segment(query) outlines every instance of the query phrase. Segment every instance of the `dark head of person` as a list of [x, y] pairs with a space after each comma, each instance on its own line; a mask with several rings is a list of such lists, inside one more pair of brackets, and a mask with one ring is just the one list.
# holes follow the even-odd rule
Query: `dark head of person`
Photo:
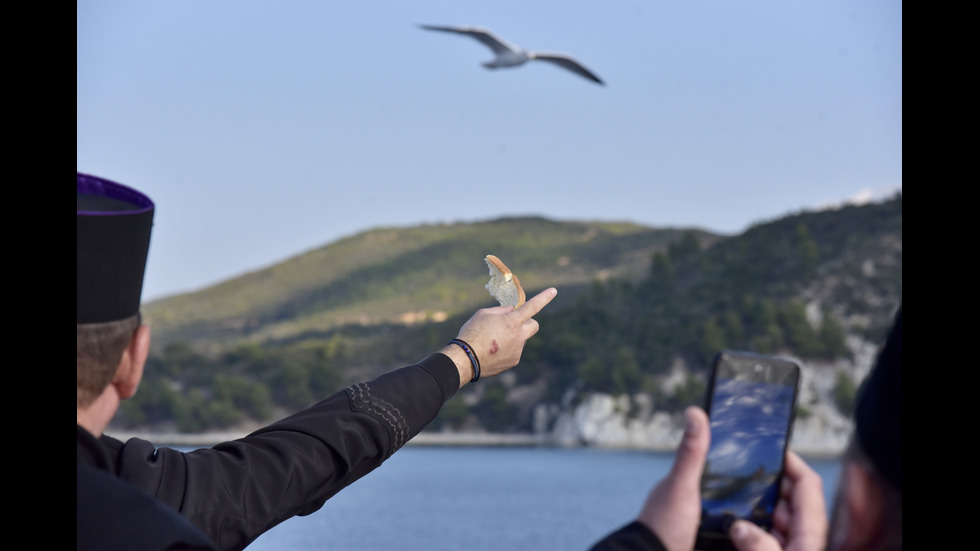
[[872, 370], [861, 386], [855, 414], [855, 431], [842, 463], [839, 487], [836, 494], [828, 548], [838, 550], [887, 550], [902, 549], [902, 347], [903, 313], [900, 305], [889, 333]]
[[875, 367], [862, 387], [856, 411], [856, 426], [857, 436], [866, 455], [888, 484], [901, 493], [902, 484], [902, 311], [899, 307], [886, 342], [879, 355]]
[[112, 379], [120, 357], [134, 331], [140, 324], [140, 303], [155, 208], [153, 202], [144, 194], [121, 184], [87, 174], [77, 173], [76, 182], [77, 213], [76, 220], [76, 242], [77, 400], [80, 407], [86, 406], [102, 392]]

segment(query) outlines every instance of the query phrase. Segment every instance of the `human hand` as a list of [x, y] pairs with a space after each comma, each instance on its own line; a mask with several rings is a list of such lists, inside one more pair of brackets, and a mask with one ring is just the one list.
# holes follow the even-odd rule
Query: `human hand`
[[780, 498], [774, 511], [772, 529], [769, 534], [753, 523], [741, 520], [735, 522], [729, 532], [729, 536], [738, 551], [815, 551], [824, 549], [828, 531], [828, 523], [821, 479], [799, 456], [790, 450], [786, 455], [785, 473], [781, 486]]
[[469, 344], [473, 349], [480, 362], [481, 370], [481, 377], [490, 377], [501, 373], [517, 365], [521, 357], [526, 341], [539, 331], [539, 323], [532, 318], [556, 297], [557, 289], [549, 288], [527, 301], [521, 306], [515, 309], [509, 306], [492, 307], [479, 310], [463, 325], [458, 334], [458, 338]]
[[693, 548], [700, 520], [701, 508], [700, 482], [710, 441], [710, 429], [707, 414], [700, 408], [691, 406], [685, 412], [685, 431], [677, 450], [671, 471], [651, 491], [637, 519], [655, 533], [668, 551], [689, 550]]

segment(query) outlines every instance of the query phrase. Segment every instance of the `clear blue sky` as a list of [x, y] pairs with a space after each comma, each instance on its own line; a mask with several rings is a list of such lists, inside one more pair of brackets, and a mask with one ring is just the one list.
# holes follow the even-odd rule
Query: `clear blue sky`
[[[367, 229], [534, 214], [561, 220], [624, 220], [652, 226], [696, 226], [724, 233], [739, 233], [752, 223], [861, 196], [880, 197], [902, 187], [902, 3], [892, 0], [613, 1], [357, 2], [220, 0], [196, 1], [77, 0], [77, 170], [128, 184], [149, 194], [158, 206], [143, 300], [195, 290]], [[570, 53], [606, 81], [604, 88], [544, 62], [491, 72], [479, 64], [493, 55], [473, 39], [418, 29], [420, 23], [482, 26], [525, 48]]]

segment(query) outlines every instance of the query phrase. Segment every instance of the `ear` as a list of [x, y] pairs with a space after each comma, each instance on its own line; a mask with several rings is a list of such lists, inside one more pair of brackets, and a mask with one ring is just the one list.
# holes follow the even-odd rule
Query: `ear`
[[830, 548], [841, 551], [873, 548], [873, 544], [880, 538], [882, 529], [883, 497], [874, 482], [873, 475], [866, 466], [854, 461], [845, 461], [842, 465], [833, 522], [835, 528], [830, 535]]
[[146, 325], [140, 325], [134, 332], [129, 344], [122, 355], [118, 369], [112, 383], [116, 388], [120, 399], [127, 399], [132, 397], [135, 393], [141, 380], [149, 350], [150, 338], [150, 328]]

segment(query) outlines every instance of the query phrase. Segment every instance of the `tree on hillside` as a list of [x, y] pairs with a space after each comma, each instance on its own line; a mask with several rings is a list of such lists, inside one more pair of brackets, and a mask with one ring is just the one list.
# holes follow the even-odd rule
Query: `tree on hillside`
[[812, 237], [805, 223], [801, 221], [797, 226], [796, 232], [797, 248], [801, 269], [801, 276], [805, 279], [811, 279], [815, 274], [819, 259], [819, 248], [817, 243]]

